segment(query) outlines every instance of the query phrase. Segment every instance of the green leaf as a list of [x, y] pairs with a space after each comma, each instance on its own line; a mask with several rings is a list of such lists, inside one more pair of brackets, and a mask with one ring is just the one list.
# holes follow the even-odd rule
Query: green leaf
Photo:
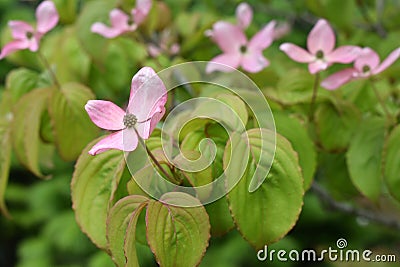
[[16, 102], [25, 94], [29, 92], [37, 86], [38, 78], [38, 74], [31, 70], [23, 68], [12, 70], [12, 71], [8, 73], [6, 80], [6, 89], [9, 90], [12, 96], [12, 103]]
[[12, 142], [17, 156], [21, 163], [37, 176], [42, 178], [46, 178], [41, 172], [39, 166], [39, 161], [40, 129], [41, 118], [46, 109], [49, 96], [51, 92], [52, 88], [45, 88], [41, 89], [36, 89], [24, 95], [16, 104], [14, 108], [14, 119], [12, 125]]
[[[124, 251], [126, 259], [126, 267], [139, 267], [138, 258], [137, 260], [136, 243], [136, 232], [138, 220], [142, 210], [146, 205], [147, 204], [143, 204], [137, 208], [132, 215], [128, 225], [125, 240], [124, 247]], [[140, 231], [140, 226], [139, 229]]]
[[54, 129], [55, 141], [58, 150], [61, 156], [64, 160], [71, 161], [76, 159], [87, 144], [97, 136], [98, 132], [98, 128], [90, 119], [84, 107], [88, 100], [94, 99], [94, 96], [90, 89], [78, 83], [69, 83], [62, 86], [61, 90], [53, 90], [49, 102], [49, 111], [52, 121]]
[[358, 125], [360, 118], [360, 112], [355, 106], [347, 102], [339, 102], [334, 105], [330, 103], [326, 104], [320, 105], [315, 114], [316, 130], [320, 144], [325, 150], [333, 152], [340, 152], [346, 150], [349, 144], [354, 131]]
[[108, 40], [102, 36], [98, 34], [90, 32], [91, 27], [94, 23], [103, 20], [105, 23], [109, 18], [109, 13], [115, 6], [115, 0], [99, 0], [85, 3], [85, 4], [76, 23], [77, 35], [80, 42], [87, 53], [98, 63], [103, 63], [104, 58], [100, 55], [104, 55], [107, 49]]
[[385, 129], [385, 120], [377, 117], [373, 117], [365, 120], [361, 123], [353, 137], [348, 150], [346, 157], [351, 179], [356, 188], [363, 194], [370, 199], [376, 202], [380, 196], [382, 183], [381, 184], [382, 168], [381, 164], [382, 160], [382, 152], [384, 143]]
[[[128, 196], [118, 201], [109, 212], [107, 223], [107, 232], [108, 248], [112, 256], [113, 260], [117, 266], [125, 266], [128, 258], [129, 266], [138, 266], [135, 246], [136, 240], [136, 223], [142, 209], [146, 206], [149, 199], [143, 196], [135, 195]], [[124, 250], [124, 245], [129, 243], [129, 249]]]
[[67, 24], [72, 23], [75, 21], [77, 13], [78, 7], [78, 3], [80, 3], [76, 1], [58, 0], [52, 0], [55, 4], [60, 17], [60, 22], [63, 24]]
[[389, 191], [392, 196], [400, 202], [400, 191], [398, 190], [400, 187], [400, 125], [398, 125], [390, 134], [387, 141], [385, 145], [384, 173], [384, 178], [387, 185]]
[[317, 164], [316, 160], [317, 154], [313, 142], [309, 136], [305, 127], [297, 120], [295, 118], [289, 117], [289, 115], [281, 113], [274, 113], [275, 124], [277, 132], [282, 135], [290, 141], [292, 145], [294, 150], [298, 153], [299, 161], [304, 179], [304, 189], [307, 190], [310, 186], [313, 180], [316, 169]]
[[10, 142], [11, 137], [9, 128], [2, 125], [0, 125], [0, 144], [1, 148], [0, 153], [0, 210], [5, 216], [10, 217], [5, 202], [4, 198], [5, 190], [7, 186], [10, 167], [11, 155], [11, 140]]
[[5, 191], [8, 183], [9, 173], [11, 161], [11, 150], [12, 146], [11, 139], [11, 130], [10, 125], [11, 123], [10, 116], [12, 116], [10, 112], [11, 107], [6, 107], [8, 100], [9, 102], [12, 96], [8, 93], [4, 93], [0, 102], [1, 106], [0, 111], [0, 160], [0, 210], [6, 217], [10, 218], [5, 202], [4, 195], [5, 197]]
[[229, 107], [233, 109], [239, 117], [241, 122], [245, 125], [247, 124], [248, 118], [248, 114], [247, 110], [246, 105], [242, 100], [242, 99], [235, 95], [227, 94], [220, 94], [216, 96], [216, 99], [221, 101], [228, 105]]
[[[303, 181], [297, 156], [288, 140], [277, 134], [275, 157], [271, 168], [265, 180], [257, 190], [251, 193], [248, 190], [256, 168], [255, 162], [258, 162], [261, 151], [260, 144], [262, 140], [268, 144], [274, 144], [272, 138], [273, 134], [269, 130], [263, 129], [253, 129], [248, 131], [249, 142], [251, 153], [246, 170], [240, 181], [228, 194], [228, 198], [232, 216], [239, 231], [245, 239], [257, 249], [277, 241], [287, 234], [294, 226], [300, 213], [303, 202]], [[229, 163], [234, 165], [241, 157], [231, 158], [229, 151], [224, 158], [224, 167]], [[233, 149], [234, 152], [238, 144], [228, 143], [227, 150]], [[263, 145], [264, 149], [268, 149], [270, 145]], [[264, 151], [266, 156], [270, 154], [270, 151]], [[228, 176], [228, 187], [231, 181]], [[241, 139], [244, 144], [246, 140]]]
[[[199, 201], [188, 194], [173, 192], [164, 195], [160, 201], [151, 201], [148, 205], [146, 214], [148, 242], [152, 251], [155, 255], [159, 265], [165, 267], [194, 266], [198, 265], [206, 250], [210, 234], [210, 226], [208, 216], [206, 211]], [[196, 205], [198, 207], [178, 207], [173, 205], [176, 204], [184, 204], [189, 206]]]
[[76, 36], [77, 28], [69, 27], [65, 27], [62, 31], [56, 32], [49, 36], [50, 38], [45, 39], [42, 45], [44, 55], [54, 69], [53, 70], [61, 84], [68, 82], [79, 81], [86, 81], [89, 74], [91, 60]]
[[354, 186], [351, 180], [348, 168], [346, 162], [346, 153], [335, 153], [333, 154], [322, 152], [318, 154], [319, 179], [318, 182], [325, 188], [329, 191], [333, 198], [339, 201], [347, 201], [356, 197], [359, 197], [360, 193]]
[[71, 192], [73, 207], [75, 213], [76, 219], [82, 230], [99, 248], [106, 249], [107, 245], [106, 234], [106, 221], [108, 212], [120, 179], [125, 167], [125, 162], [123, 152], [116, 150], [110, 150], [94, 156], [89, 155], [88, 152], [90, 149], [99, 139], [88, 145], [83, 151], [77, 161], [71, 183]]
[[296, 69], [285, 73], [286, 74], [278, 81], [277, 88], [270, 92], [273, 96], [274, 100], [276, 97], [281, 102], [289, 105], [301, 103], [306, 103], [310, 101], [312, 96], [313, 81], [314, 77], [304, 70]]
[[207, 212], [209, 216], [211, 227], [211, 234], [214, 238], [214, 236], [221, 236], [225, 234], [234, 228], [234, 223], [230, 212], [227, 198], [223, 197], [214, 202], [210, 203], [205, 206]]

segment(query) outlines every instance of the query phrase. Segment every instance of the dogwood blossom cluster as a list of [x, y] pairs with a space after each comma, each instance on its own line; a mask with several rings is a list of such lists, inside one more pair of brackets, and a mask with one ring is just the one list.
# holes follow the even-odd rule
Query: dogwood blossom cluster
[[354, 62], [354, 66], [350, 68], [346, 68], [329, 76], [321, 82], [321, 86], [329, 90], [333, 90], [338, 88], [346, 83], [356, 79], [366, 78], [381, 73], [398, 59], [400, 55], [400, 48], [395, 49], [380, 65], [380, 60], [378, 55], [375, 51], [368, 47], [364, 48], [348, 45], [335, 48], [336, 37], [333, 30], [329, 23], [325, 19], [320, 19], [309, 33], [307, 40], [307, 45], [308, 51], [294, 44], [288, 43], [283, 43], [279, 48], [284, 52], [293, 60], [302, 63], [308, 63], [308, 68], [311, 75], [325, 70], [334, 63], [343, 63], [345, 64]]
[[133, 32], [137, 29], [139, 25], [143, 23], [147, 16], [150, 11], [152, 4], [152, 0], [136, 0], [136, 7], [131, 10], [130, 14], [126, 14], [125, 12], [120, 9], [114, 8], [109, 14], [111, 26], [110, 27], [103, 23], [99, 22], [94, 23], [91, 28], [92, 32], [99, 34], [106, 38], [114, 38], [128, 32]]
[[233, 24], [225, 21], [219, 21], [214, 24], [212, 30], [208, 30], [206, 33], [219, 47], [223, 53], [211, 59], [211, 62], [220, 63], [218, 64], [208, 64], [206, 72], [223, 71], [227, 72], [232, 71], [232, 68], [238, 68], [240, 65], [245, 71], [252, 72], [259, 72], [270, 64], [268, 60], [263, 56], [263, 51], [271, 45], [274, 39], [274, 29], [276, 24], [275, 20], [270, 22], [249, 40], [247, 38], [244, 32], [251, 22], [253, 16], [253, 12], [250, 6], [245, 3], [241, 3], [236, 10], [237, 24]]

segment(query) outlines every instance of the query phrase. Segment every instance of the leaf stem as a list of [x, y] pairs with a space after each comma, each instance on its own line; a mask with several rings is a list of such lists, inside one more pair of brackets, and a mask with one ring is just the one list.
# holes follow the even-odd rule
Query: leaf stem
[[319, 73], [320, 72], [316, 73], [313, 88], [313, 92], [310, 106], [309, 117], [310, 122], [312, 122], [314, 119], [314, 114], [315, 104], [318, 92], [319, 83], [320, 77]]
[[51, 68], [51, 67], [48, 61], [42, 52], [40, 50], [37, 52], [39, 57], [45, 66], [46, 68], [49, 72], [53, 81], [57, 88], [61, 90], [61, 86], [55, 74]]
[[371, 86], [380, 104], [381, 105], [386, 116], [392, 123], [392, 116], [388, 110], [385, 104], [385, 103], [382, 98], [377, 89], [373, 80], [371, 78], [370, 83], [371, 81]]
[[177, 180], [170, 176], [170, 175], [162, 166], [158, 161], [154, 155], [148, 148], [143, 139], [141, 139], [139, 134], [135, 128], [135, 131], [138, 137], [139, 141], [144, 148], [145, 148], [147, 153], [151, 160], [157, 167], [166, 177], [167, 178], [171, 181], [175, 181]]

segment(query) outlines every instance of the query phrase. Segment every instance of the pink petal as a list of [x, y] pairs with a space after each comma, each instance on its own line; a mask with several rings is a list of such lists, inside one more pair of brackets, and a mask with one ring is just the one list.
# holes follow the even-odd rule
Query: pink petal
[[264, 50], [265, 49], [271, 45], [274, 39], [274, 30], [276, 23], [275, 21], [270, 21], [264, 28], [254, 35], [252, 39], [249, 42], [248, 47], [252, 49], [260, 50]]
[[[206, 70], [207, 73], [210, 73], [214, 71], [231, 72], [239, 67], [240, 61], [242, 56], [241, 53], [237, 52], [237, 53], [226, 54], [222, 54], [213, 58], [207, 65]], [[218, 63], [219, 64], [214, 64], [214, 63]]]
[[138, 25], [140, 25], [146, 18], [151, 9], [152, 3], [152, 1], [150, 0], [137, 0], [136, 3], [136, 8], [132, 10], [132, 14], [134, 19], [134, 22]]
[[280, 46], [280, 50], [284, 52], [293, 60], [297, 62], [304, 63], [309, 63], [314, 61], [315, 59], [315, 57], [309, 53], [309, 52], [298, 46], [290, 43], [285, 43]]
[[1, 51], [0, 55], [0, 59], [2, 59], [11, 53], [16, 51], [26, 49], [29, 47], [29, 43], [24, 40], [15, 40], [5, 45]]
[[336, 49], [330, 53], [326, 55], [325, 56], [325, 60], [332, 63], [343, 63], [345, 64], [353, 62], [359, 55], [362, 49], [360, 47], [354, 46], [341, 46]]
[[33, 27], [29, 24], [23, 21], [9, 21], [9, 23], [8, 24], [11, 29], [12, 34], [13, 38], [18, 39], [27, 39], [27, 33], [33, 33], [34, 31]]
[[241, 3], [236, 9], [236, 17], [238, 22], [238, 26], [242, 28], [242, 29], [246, 29], [249, 25], [251, 22], [253, 17], [253, 13], [252, 9], [249, 4], [245, 3]]
[[118, 131], [118, 132], [113, 133], [105, 137], [98, 142], [90, 149], [88, 153], [92, 155], [95, 155], [104, 152], [108, 150], [113, 149], [123, 150], [123, 140], [122, 135], [123, 137], [122, 131]]
[[[155, 128], [157, 124], [162, 118], [164, 115], [166, 111], [165, 107], [163, 106], [162, 106], [160, 111], [154, 114], [150, 122], [150, 127], [149, 136], [152, 133]], [[142, 137], [145, 138], [145, 136]]]
[[320, 19], [313, 28], [309, 34], [307, 40], [307, 47], [310, 52], [315, 55], [318, 51], [322, 51], [324, 54], [328, 54], [334, 49], [335, 43], [335, 35], [333, 30], [329, 23], [325, 19]]
[[129, 27], [129, 16], [119, 9], [113, 9], [110, 13], [110, 23], [111, 21], [112, 28], [117, 29], [121, 32], [127, 31]]
[[274, 40], [280, 39], [281, 38], [286, 35], [291, 31], [291, 27], [289, 23], [288, 22], [284, 22], [282, 23], [277, 25], [274, 30]]
[[162, 107], [162, 110], [159, 112], [155, 113], [152, 117], [152, 119], [147, 121], [143, 123], [138, 123], [136, 127], [137, 130], [141, 138], [146, 139], [148, 139], [151, 134], [158, 123], [164, 115], [165, 113], [165, 107]]
[[161, 111], [162, 107], [166, 104], [167, 98], [167, 92], [164, 84], [152, 68], [148, 67], [142, 67], [134, 76], [132, 80], [130, 98], [127, 111], [137, 116], [139, 122], [147, 120], [153, 117], [154, 114]]
[[241, 28], [237, 26], [230, 23], [220, 21], [215, 23], [213, 27], [213, 31], [212, 39], [216, 42], [223, 52], [228, 53], [233, 53], [239, 51], [241, 46], [246, 44], [247, 40]]
[[114, 38], [118, 36], [123, 33], [120, 29], [115, 28], [111, 28], [102, 23], [98, 22], [96, 23], [94, 23], [91, 27], [91, 32], [99, 34], [106, 38], [110, 38], [108, 39]]
[[356, 70], [353, 68], [347, 68], [340, 71], [329, 76], [321, 82], [321, 86], [329, 90], [334, 90], [348, 82], [352, 80], [353, 79], [353, 75]]
[[400, 48], [398, 48], [391, 52], [390, 54], [377, 68], [372, 71], [373, 74], [377, 74], [385, 70], [386, 69], [396, 61], [400, 56]]
[[124, 128], [123, 120], [125, 113], [123, 110], [113, 103], [109, 101], [97, 100], [89, 100], [85, 106], [85, 108], [91, 119], [98, 127], [108, 130], [120, 130]]
[[139, 138], [135, 129], [133, 128], [127, 128], [122, 131], [123, 133], [123, 151], [131, 151], [135, 150], [138, 144], [138, 138]]
[[44, 1], [38, 6], [36, 10], [37, 26], [37, 31], [43, 34], [46, 33], [52, 29], [57, 25], [59, 18], [59, 16], [56, 8], [53, 2], [51, 1]]
[[243, 69], [248, 72], [255, 73], [260, 71], [269, 65], [269, 61], [264, 57], [261, 51], [247, 51], [249, 52], [244, 55], [243, 55], [241, 63]]
[[370, 48], [367, 47], [362, 49], [359, 55], [356, 59], [354, 63], [354, 67], [358, 70], [357, 71], [362, 73], [364, 72], [363, 67], [368, 66], [371, 71], [378, 67], [380, 60], [378, 55], [375, 51]]
[[317, 60], [314, 62], [309, 63], [308, 68], [310, 73], [313, 74], [314, 74], [321, 71], [326, 70], [329, 66], [330, 64], [328, 62], [321, 60]]
[[27, 41], [29, 45], [28, 44], [28, 49], [33, 52], [35, 52], [39, 49], [39, 45], [41, 37], [41, 34], [38, 34], [37, 32], [37, 34]]

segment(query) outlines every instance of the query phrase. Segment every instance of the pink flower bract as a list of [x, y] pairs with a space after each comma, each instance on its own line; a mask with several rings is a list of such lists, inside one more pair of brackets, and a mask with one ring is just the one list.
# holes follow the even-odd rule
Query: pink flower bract
[[94, 155], [112, 149], [116, 149], [124, 151], [131, 151], [135, 150], [138, 144], [139, 138], [148, 139], [157, 124], [161, 119], [165, 112], [165, 106], [167, 99], [167, 92], [164, 84], [151, 67], [144, 67], [137, 72], [132, 79], [130, 96], [128, 106], [126, 112], [110, 101], [96, 100], [91, 100], [84, 106], [90, 118], [98, 127], [115, 132], [107, 136], [94, 145], [88, 153]]
[[391, 52], [385, 60], [381, 63], [378, 55], [375, 51], [367, 47], [363, 48], [360, 54], [356, 59], [352, 68], [347, 68], [340, 71], [336, 73], [331, 75], [322, 81], [321, 86], [329, 90], [333, 90], [353, 80], [363, 78], [367, 78], [371, 76], [376, 75], [380, 73], [386, 69], [396, 61], [400, 56], [400, 47]]
[[43, 36], [57, 25], [59, 19], [59, 15], [53, 2], [51, 1], [44, 1], [37, 7], [36, 12], [36, 16], [37, 22], [36, 29], [31, 25], [23, 21], [9, 21], [8, 25], [11, 29], [13, 40], [9, 43], [4, 46], [0, 54], [0, 59], [2, 59], [11, 53], [20, 50], [28, 49], [33, 52], [36, 52], [39, 48], [40, 41]]
[[135, 8], [131, 10], [130, 16], [119, 9], [112, 9], [109, 16], [110, 16], [111, 28], [103, 23], [99, 22], [94, 23], [91, 28], [92, 32], [99, 34], [106, 38], [114, 38], [127, 32], [131, 32], [135, 31], [140, 24], [144, 21], [150, 11], [152, 4], [152, 0], [137, 0]]
[[361, 49], [356, 46], [342, 46], [334, 49], [336, 40], [334, 32], [332, 28], [326, 20], [320, 19], [309, 33], [307, 40], [307, 45], [308, 51], [296, 45], [289, 43], [285, 43], [280, 46], [280, 49], [288, 55], [293, 60], [302, 63], [308, 63], [309, 73], [314, 74], [324, 70], [334, 63], [350, 63], [354, 61]]
[[[223, 53], [220, 55], [213, 58], [207, 66], [206, 71], [211, 72], [218, 70], [228, 72], [233, 70], [230, 68], [237, 68], [240, 66], [245, 70], [253, 73], [258, 72], [269, 65], [269, 61], [263, 56], [263, 50], [270, 46], [274, 39], [274, 33], [275, 21], [272, 21], [256, 34], [248, 41], [241, 27], [230, 23], [221, 21], [214, 24], [211, 32], [209, 32], [213, 41], [218, 44]], [[212, 62], [219, 63], [221, 64], [212, 64]], [[224, 65], [230, 66], [225, 68]]]
[[253, 12], [250, 6], [246, 3], [240, 3], [236, 9], [236, 17], [238, 26], [242, 28], [242, 29], [246, 29], [250, 24], [252, 20], [253, 16]]

